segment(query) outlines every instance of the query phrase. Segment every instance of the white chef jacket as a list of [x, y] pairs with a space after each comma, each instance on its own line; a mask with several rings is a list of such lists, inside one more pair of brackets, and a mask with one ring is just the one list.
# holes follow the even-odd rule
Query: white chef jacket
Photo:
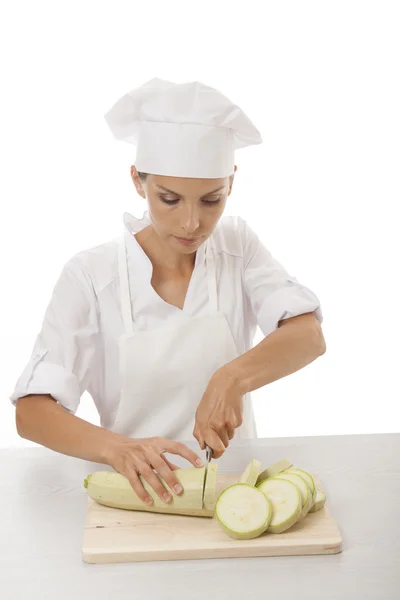
[[[66, 263], [56, 284], [30, 359], [17, 382], [10, 399], [14, 406], [20, 397], [30, 394], [49, 394], [70, 413], [76, 413], [82, 394], [86, 391], [91, 395], [99, 413], [101, 426], [111, 428], [115, 418], [120, 396], [119, 339], [124, 332], [120, 308], [118, 265], [118, 238], [76, 254]], [[216, 255], [216, 272], [219, 309], [225, 314], [239, 353], [244, 353], [252, 348], [257, 324], [265, 336], [276, 330], [279, 320], [314, 311], [321, 323], [323, 318], [319, 301], [316, 295], [290, 275], [261, 242], [255, 233], [241, 217], [223, 216], [212, 234]], [[204, 244], [197, 250], [194, 268], [183, 310], [168, 304], [156, 292], [151, 284], [152, 264], [133, 235], [150, 224], [147, 211], [140, 220], [125, 212], [123, 219], [130, 279], [135, 278], [135, 289], [141, 292], [133, 297], [136, 330], [145, 330], [185, 318], [185, 314], [194, 317], [206, 314], [208, 307], [208, 296]]]

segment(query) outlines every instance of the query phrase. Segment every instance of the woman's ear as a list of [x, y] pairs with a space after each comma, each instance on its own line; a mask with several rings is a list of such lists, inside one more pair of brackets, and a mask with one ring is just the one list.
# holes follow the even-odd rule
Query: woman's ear
[[142, 198], [146, 199], [146, 196], [144, 188], [141, 180], [138, 174], [136, 167], [132, 165], [130, 169], [131, 177], [134, 184], [137, 192]]
[[228, 197], [231, 193], [233, 184], [236, 171], [237, 171], [237, 167], [235, 164], [234, 171], [234, 175], [233, 173], [230, 177], [230, 184], [229, 186]]

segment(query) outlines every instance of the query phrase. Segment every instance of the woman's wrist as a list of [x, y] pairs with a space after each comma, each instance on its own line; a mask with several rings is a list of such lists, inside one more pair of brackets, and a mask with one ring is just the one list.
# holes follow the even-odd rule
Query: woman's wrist
[[102, 454], [103, 462], [109, 466], [114, 467], [116, 457], [119, 453], [123, 444], [130, 440], [119, 434], [106, 430], [106, 434], [102, 448]]
[[216, 377], [221, 378], [224, 382], [225, 386], [229, 389], [237, 391], [239, 394], [244, 395], [248, 391], [246, 388], [246, 382], [244, 374], [242, 370], [239, 366], [235, 364], [235, 361], [231, 361], [233, 362], [228, 363], [219, 369], [215, 375]]

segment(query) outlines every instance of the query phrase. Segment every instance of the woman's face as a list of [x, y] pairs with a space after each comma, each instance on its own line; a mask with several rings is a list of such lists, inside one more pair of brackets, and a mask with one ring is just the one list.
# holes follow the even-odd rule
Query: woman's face
[[144, 198], [148, 200], [149, 214], [153, 226], [162, 241], [180, 253], [189, 254], [195, 252], [199, 247], [212, 233], [223, 213], [227, 199], [232, 190], [233, 178], [209, 179], [187, 178], [152, 175], [148, 175], [146, 181], [142, 184], [135, 167], [131, 167], [131, 175], [137, 191]]

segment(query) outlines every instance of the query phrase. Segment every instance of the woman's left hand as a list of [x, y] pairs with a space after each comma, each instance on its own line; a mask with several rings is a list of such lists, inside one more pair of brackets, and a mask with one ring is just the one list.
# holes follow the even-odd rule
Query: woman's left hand
[[221, 457], [235, 433], [235, 429], [242, 424], [243, 406], [243, 397], [244, 393], [238, 381], [226, 367], [223, 367], [214, 374], [197, 408], [193, 434], [199, 443], [201, 450], [205, 449], [206, 444], [213, 450], [213, 458]]

